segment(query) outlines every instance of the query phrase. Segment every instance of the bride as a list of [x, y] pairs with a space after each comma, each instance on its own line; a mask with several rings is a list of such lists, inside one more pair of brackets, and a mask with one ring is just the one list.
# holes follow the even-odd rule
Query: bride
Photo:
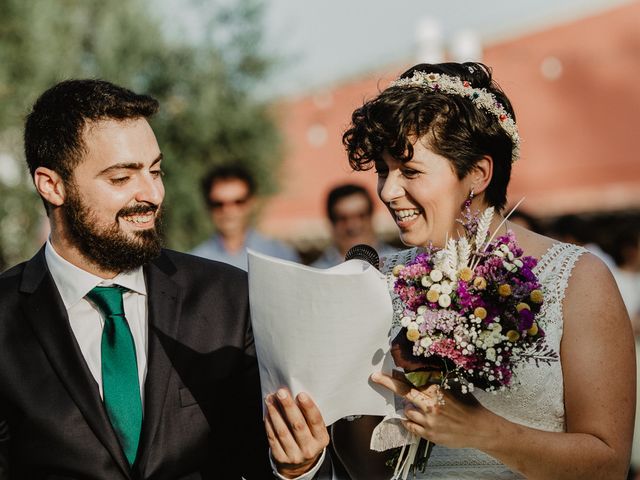
[[[596, 258], [580, 247], [556, 242], [507, 222], [525, 253], [540, 259], [536, 271], [546, 293], [542, 323], [549, 345], [560, 354], [560, 361], [548, 364], [525, 363], [517, 372], [518, 387], [503, 393], [476, 392], [477, 405], [464, 404], [445, 391], [444, 402], [437, 400], [436, 385], [421, 393], [381, 373], [372, 379], [407, 399], [405, 426], [409, 431], [436, 444], [423, 478], [446, 479], [472, 479], [525, 478], [535, 479], [624, 478], [628, 469], [633, 422], [635, 386], [633, 334], [619, 294], [608, 269]], [[387, 89], [355, 111], [343, 139], [352, 167], [357, 171], [374, 167], [378, 176], [378, 194], [397, 223], [402, 241], [409, 246], [443, 245], [447, 237], [457, 236], [457, 219], [466, 200], [471, 199], [471, 210], [484, 210], [487, 206], [503, 209], [513, 162], [518, 158], [520, 142], [511, 103], [493, 80], [489, 68], [479, 63], [418, 65], [406, 72]], [[353, 447], [352, 437], [378, 422], [363, 418], [351, 423], [343, 421], [334, 428], [335, 450], [355, 478], [388, 478], [388, 472], [375, 474], [368, 464], [366, 476], [361, 474], [363, 458], [354, 458], [353, 453], [370, 456], [369, 462], [380, 465], [378, 472], [384, 472], [383, 455]], [[383, 266], [384, 273], [412, 259], [419, 250], [415, 248], [386, 259]], [[496, 229], [501, 219], [495, 218], [492, 229]]]
[[[476, 479], [624, 479], [629, 466], [635, 402], [635, 362], [633, 336], [628, 317], [611, 274], [601, 261], [579, 246], [556, 242], [507, 221], [503, 228], [512, 230], [525, 253], [539, 260], [535, 272], [542, 285], [545, 299], [539, 323], [546, 333], [547, 344], [559, 354], [560, 360], [549, 364], [526, 362], [514, 371], [517, 387], [496, 394], [474, 391], [478, 403], [463, 402], [436, 386], [419, 391], [380, 373], [371, 378], [406, 400], [404, 428], [435, 444], [428, 465], [418, 478], [445, 480]], [[382, 268], [389, 276], [393, 266], [411, 261], [423, 246], [431, 244], [442, 248], [446, 238], [457, 237], [460, 229], [457, 221], [465, 204], [479, 212], [492, 205], [498, 211], [503, 210], [513, 162], [518, 159], [520, 141], [511, 102], [492, 79], [490, 70], [480, 63], [421, 64], [410, 69], [385, 90], [353, 112], [352, 121], [343, 138], [351, 166], [356, 170], [376, 169], [379, 195], [397, 224], [402, 241], [413, 248], [385, 259]], [[369, 441], [380, 417], [362, 417], [352, 421], [342, 420], [333, 425], [333, 448], [353, 480], [389, 479], [394, 471], [385, 465], [390, 453], [369, 450]], [[400, 314], [396, 301], [393, 333], [397, 332]], [[490, 230], [495, 231], [501, 219], [495, 217]], [[277, 460], [287, 462], [286, 454]]]

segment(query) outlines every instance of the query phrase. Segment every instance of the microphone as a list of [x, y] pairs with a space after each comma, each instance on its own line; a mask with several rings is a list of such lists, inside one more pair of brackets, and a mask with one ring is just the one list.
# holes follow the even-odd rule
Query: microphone
[[357, 259], [362, 260], [368, 263], [378, 270], [380, 266], [379, 263], [380, 263], [379, 256], [375, 249], [369, 245], [365, 244], [359, 244], [350, 248], [347, 252], [345, 256], [345, 261], [353, 259]]

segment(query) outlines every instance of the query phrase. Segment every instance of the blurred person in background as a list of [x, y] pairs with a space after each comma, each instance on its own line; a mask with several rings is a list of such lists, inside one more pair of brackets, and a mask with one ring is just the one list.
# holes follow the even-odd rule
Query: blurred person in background
[[350, 248], [359, 244], [366, 244], [374, 247], [380, 256], [392, 253], [397, 249], [378, 240], [375, 233], [372, 220], [373, 212], [373, 201], [367, 190], [363, 186], [352, 184], [342, 184], [331, 189], [327, 195], [326, 204], [326, 211], [331, 227], [332, 244], [324, 250], [318, 259], [311, 264], [318, 268], [328, 268], [336, 265], [344, 261], [345, 255]]
[[[536, 233], [545, 235], [545, 233], [538, 219], [532, 215], [523, 210], [517, 209], [509, 216], [509, 221], [510, 221]], [[506, 210], [510, 212], [511, 208], [508, 208]]]
[[235, 164], [213, 168], [202, 180], [202, 191], [209, 210], [211, 220], [215, 229], [214, 235], [193, 249], [191, 253], [198, 256], [230, 264], [247, 271], [247, 248], [272, 256], [292, 261], [299, 262], [299, 256], [295, 250], [281, 242], [264, 236], [251, 227], [252, 216], [254, 212], [256, 183], [252, 175], [243, 167]]
[[596, 239], [597, 228], [595, 222], [591, 222], [581, 216], [574, 214], [567, 214], [560, 217], [553, 223], [551, 236], [565, 242], [582, 246], [602, 260], [613, 273], [617, 268], [616, 263], [610, 254], [605, 251]]

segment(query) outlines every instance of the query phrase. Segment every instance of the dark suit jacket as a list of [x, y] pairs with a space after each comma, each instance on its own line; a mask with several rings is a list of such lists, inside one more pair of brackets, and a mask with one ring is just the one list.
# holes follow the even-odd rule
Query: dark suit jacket
[[258, 373], [250, 327], [246, 274], [230, 266], [167, 250], [144, 269], [148, 293], [148, 366], [145, 387], [144, 419], [138, 457], [133, 467], [129, 467], [104, 409], [97, 385], [86, 364], [70, 327], [65, 308], [47, 267], [43, 249], [29, 261], [13, 268], [0, 276], [0, 479], [95, 479], [114, 480], [239, 479], [242, 475], [249, 480], [273, 478], [268, 461], [268, 449], [263, 426]]

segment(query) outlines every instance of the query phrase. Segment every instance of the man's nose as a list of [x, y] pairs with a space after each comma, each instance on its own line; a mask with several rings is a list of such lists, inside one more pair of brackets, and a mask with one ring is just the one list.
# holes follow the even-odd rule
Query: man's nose
[[144, 202], [156, 205], [160, 205], [162, 203], [164, 196], [164, 188], [162, 180], [151, 176], [144, 176], [142, 177], [136, 197], [137, 202]]

